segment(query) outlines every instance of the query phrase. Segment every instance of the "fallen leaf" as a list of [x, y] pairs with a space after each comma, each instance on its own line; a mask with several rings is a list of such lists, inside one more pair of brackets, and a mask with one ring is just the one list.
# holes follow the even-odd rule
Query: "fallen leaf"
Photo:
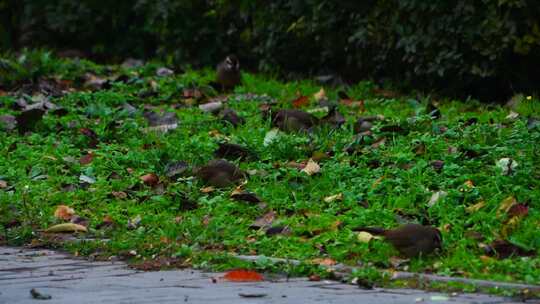
[[275, 128], [267, 132], [264, 138], [263, 142], [263, 146], [267, 147], [268, 146], [274, 142], [279, 136], [279, 129]]
[[254, 271], [244, 270], [234, 270], [226, 273], [223, 277], [225, 280], [233, 282], [256, 282], [263, 281], [264, 277], [260, 274]]
[[7, 114], [5, 115], [0, 115], [0, 129], [11, 130], [15, 129], [17, 125], [16, 117], [12, 115]]
[[176, 129], [178, 126], [178, 119], [176, 113], [172, 112], [166, 112], [161, 114], [151, 111], [147, 111], [142, 114], [148, 122], [149, 126], [142, 131], [149, 132], [153, 131], [162, 132], [166, 132], [170, 130]]
[[474, 213], [478, 211], [485, 206], [486, 206], [486, 202], [483, 200], [473, 205], [469, 206], [464, 210], [469, 213]]
[[320, 172], [320, 166], [314, 161], [310, 158], [307, 163], [306, 165], [301, 171], [311, 176]]
[[448, 193], [444, 191], [438, 191], [434, 193], [433, 193], [430, 199], [427, 204], [428, 207], [432, 207], [433, 206], [438, 202], [443, 199], [448, 195]]
[[510, 111], [510, 112], [505, 118], [509, 120], [514, 120], [518, 118], [519, 117], [519, 113], [512, 111]]
[[514, 160], [510, 158], [502, 158], [497, 161], [496, 166], [500, 169], [501, 169], [503, 175], [509, 175], [513, 174], [518, 166], [518, 163]]
[[152, 173], [151, 173], [143, 175], [139, 178], [145, 185], [153, 187], [157, 185], [159, 182], [159, 178], [156, 174]]
[[211, 186], [206, 186], [208, 187], [204, 187], [200, 189], [200, 192], [205, 193], [210, 193], [214, 191], [215, 191], [215, 187]]
[[101, 229], [106, 227], [110, 227], [114, 225], [114, 221], [112, 217], [109, 215], [105, 215], [102, 220], [96, 227], [96, 229]]
[[315, 282], [321, 281], [321, 277], [320, 276], [316, 274], [313, 274], [309, 276], [308, 280], [311, 281], [317, 281]]
[[358, 241], [359, 241], [362, 243], [369, 243], [373, 238], [374, 240], [374, 236], [368, 232], [364, 231], [360, 231], [359, 233], [358, 231], [357, 237]]
[[292, 104], [294, 108], [300, 108], [309, 104], [309, 98], [306, 96], [301, 96], [297, 98], [292, 102]]
[[79, 182], [85, 184], [94, 184], [96, 182], [95, 178], [82, 174], [79, 177]]
[[204, 112], [209, 113], [215, 113], [220, 110], [223, 106], [224, 105], [222, 102], [218, 101], [216, 102], [211, 102], [199, 105], [199, 109]]
[[72, 223], [61, 223], [63, 224], [58, 224], [51, 227], [45, 230], [45, 232], [50, 233], [70, 233], [83, 232], [87, 232], [87, 228], [84, 226], [78, 224]]
[[527, 205], [523, 204], [516, 204], [512, 206], [511, 206], [507, 213], [511, 217], [522, 217], [527, 215], [529, 210]]
[[512, 196], [510, 196], [503, 200], [499, 206], [498, 210], [497, 211], [497, 216], [502, 216], [503, 214], [507, 214], [509, 211], [513, 206], [518, 204], [517, 200]]
[[250, 226], [251, 229], [258, 229], [268, 227], [270, 227], [275, 219], [277, 215], [275, 211], [270, 211], [268, 212], [262, 216], [256, 219]]
[[79, 163], [82, 165], [86, 165], [92, 162], [93, 158], [94, 158], [94, 154], [91, 152], [89, 152], [89, 153], [85, 155], [80, 158]]
[[123, 199], [127, 198], [127, 193], [126, 193], [122, 191], [112, 191], [111, 193], [114, 197], [119, 199]]
[[171, 69], [165, 67], [161, 67], [156, 70], [156, 76], [160, 77], [164, 77], [173, 75], [174, 73], [175, 72]]
[[313, 95], [313, 96], [316, 101], [320, 101], [324, 99], [327, 99], [325, 90], [323, 89], [325, 88], [321, 88], [318, 92]]
[[311, 262], [313, 264], [324, 266], [333, 266], [337, 264], [338, 263], [334, 260], [330, 258], [314, 258], [316, 259], [312, 259]]
[[230, 109], [225, 109], [219, 113], [222, 120], [230, 124], [234, 127], [245, 124], [245, 119], [237, 114], [234, 110]]
[[371, 145], [372, 148], [378, 148], [386, 143], [386, 137], [382, 137], [380, 138]]
[[338, 193], [338, 194], [333, 195], [323, 198], [324, 202], [329, 203], [336, 201], [342, 201], [343, 199], [343, 195], [342, 193]]
[[399, 257], [393, 256], [391, 257], [390, 257], [388, 261], [392, 266], [393, 268], [397, 269], [401, 267], [401, 266], [410, 262], [410, 259], [404, 259]]
[[139, 215], [136, 216], [136, 217], [129, 219], [128, 220], [127, 227], [129, 230], [133, 230], [137, 228], [140, 224], [142, 220], [142, 217]]
[[75, 215], [75, 211], [74, 209], [69, 207], [70, 206], [62, 205], [58, 205], [54, 213], [54, 215], [56, 218], [68, 221]]

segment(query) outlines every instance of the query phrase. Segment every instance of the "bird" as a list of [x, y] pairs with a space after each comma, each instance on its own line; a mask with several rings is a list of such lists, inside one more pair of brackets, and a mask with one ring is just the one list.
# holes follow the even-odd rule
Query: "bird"
[[216, 187], [220, 188], [232, 186], [240, 180], [244, 178], [247, 175], [234, 164], [227, 161], [223, 159], [216, 159], [210, 161], [205, 165], [195, 170], [197, 177], [203, 181], [207, 185]]
[[238, 59], [236, 55], [231, 54], [227, 56], [224, 60], [217, 65], [217, 82], [221, 87], [225, 91], [231, 90], [235, 87], [240, 84], [241, 80], [240, 68], [240, 64]]
[[319, 121], [316, 117], [309, 113], [300, 110], [294, 109], [283, 109], [277, 111], [270, 114], [272, 125], [278, 128], [283, 131], [290, 132], [307, 131], [319, 123]]
[[426, 226], [418, 224], [406, 224], [394, 229], [372, 228], [355, 228], [354, 231], [364, 231], [376, 235], [380, 235], [384, 237], [386, 241], [390, 242], [401, 254], [409, 258], [412, 258], [420, 255], [424, 256], [431, 253], [442, 246], [442, 238], [441, 233], [438, 229], [431, 226]]

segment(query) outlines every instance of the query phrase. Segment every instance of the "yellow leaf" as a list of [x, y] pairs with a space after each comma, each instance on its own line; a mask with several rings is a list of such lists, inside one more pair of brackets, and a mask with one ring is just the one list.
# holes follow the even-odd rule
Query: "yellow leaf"
[[503, 214], [507, 213], [510, 209], [511, 208], [518, 203], [516, 199], [512, 196], [511, 196], [509, 197], [508, 197], [502, 201], [497, 211], [497, 216], [501, 216]]
[[62, 223], [64, 224], [60, 224], [52, 226], [45, 230], [45, 232], [52, 233], [68, 233], [83, 232], [87, 232], [87, 228], [84, 226], [78, 224], [70, 223]]
[[320, 172], [320, 166], [314, 161], [310, 158], [308, 161], [308, 162], [305, 167], [300, 171], [304, 172], [310, 176], [316, 174]]
[[486, 202], [482, 200], [482, 201], [479, 202], [466, 208], [466, 211], [469, 213], [473, 213], [478, 211], [486, 205]]
[[320, 100], [328, 98], [326, 96], [326, 94], [324, 88], [321, 88], [318, 92], [314, 94], [314, 98], [316, 101], [320, 101]]
[[368, 232], [362, 231], [358, 233], [357, 236], [358, 241], [359, 241], [363, 243], [369, 243], [374, 237], [373, 235]]
[[341, 193], [338, 194], [329, 196], [324, 198], [324, 202], [329, 203], [336, 201], [342, 201], [343, 199], [343, 194]]

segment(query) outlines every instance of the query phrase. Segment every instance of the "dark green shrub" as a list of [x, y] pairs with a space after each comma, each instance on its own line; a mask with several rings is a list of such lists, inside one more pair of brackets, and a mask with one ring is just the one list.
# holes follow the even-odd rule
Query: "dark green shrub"
[[0, 42], [4, 47], [17, 48], [21, 46], [45, 46], [62, 49], [71, 48], [79, 49], [99, 59], [106, 60], [120, 59], [129, 56], [142, 57], [159, 56], [175, 63], [189, 63], [195, 66], [215, 64], [225, 53], [236, 52], [242, 59], [243, 65], [264, 70], [299, 73], [339, 73], [353, 80], [369, 78], [384, 79], [417, 87], [445, 89], [449, 92], [469, 92], [481, 94], [477, 89], [485, 87], [486, 93], [505, 94], [511, 89], [528, 91], [536, 90], [539, 77], [532, 67], [540, 65], [540, 7], [535, 0], [484, 0], [470, 1], [378, 0], [354, 1], [298, 0], [255, 1], [245, 0], [164, 0], [112, 1], [106, 2], [94, 0], [0, 0]]

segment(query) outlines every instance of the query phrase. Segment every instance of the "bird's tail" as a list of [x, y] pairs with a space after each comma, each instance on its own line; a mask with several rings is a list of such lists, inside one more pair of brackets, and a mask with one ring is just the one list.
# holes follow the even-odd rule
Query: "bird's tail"
[[353, 231], [362, 231], [370, 233], [374, 235], [382, 235], [386, 231], [384, 228], [376, 227], [356, 227], [358, 228], [354, 228]]

